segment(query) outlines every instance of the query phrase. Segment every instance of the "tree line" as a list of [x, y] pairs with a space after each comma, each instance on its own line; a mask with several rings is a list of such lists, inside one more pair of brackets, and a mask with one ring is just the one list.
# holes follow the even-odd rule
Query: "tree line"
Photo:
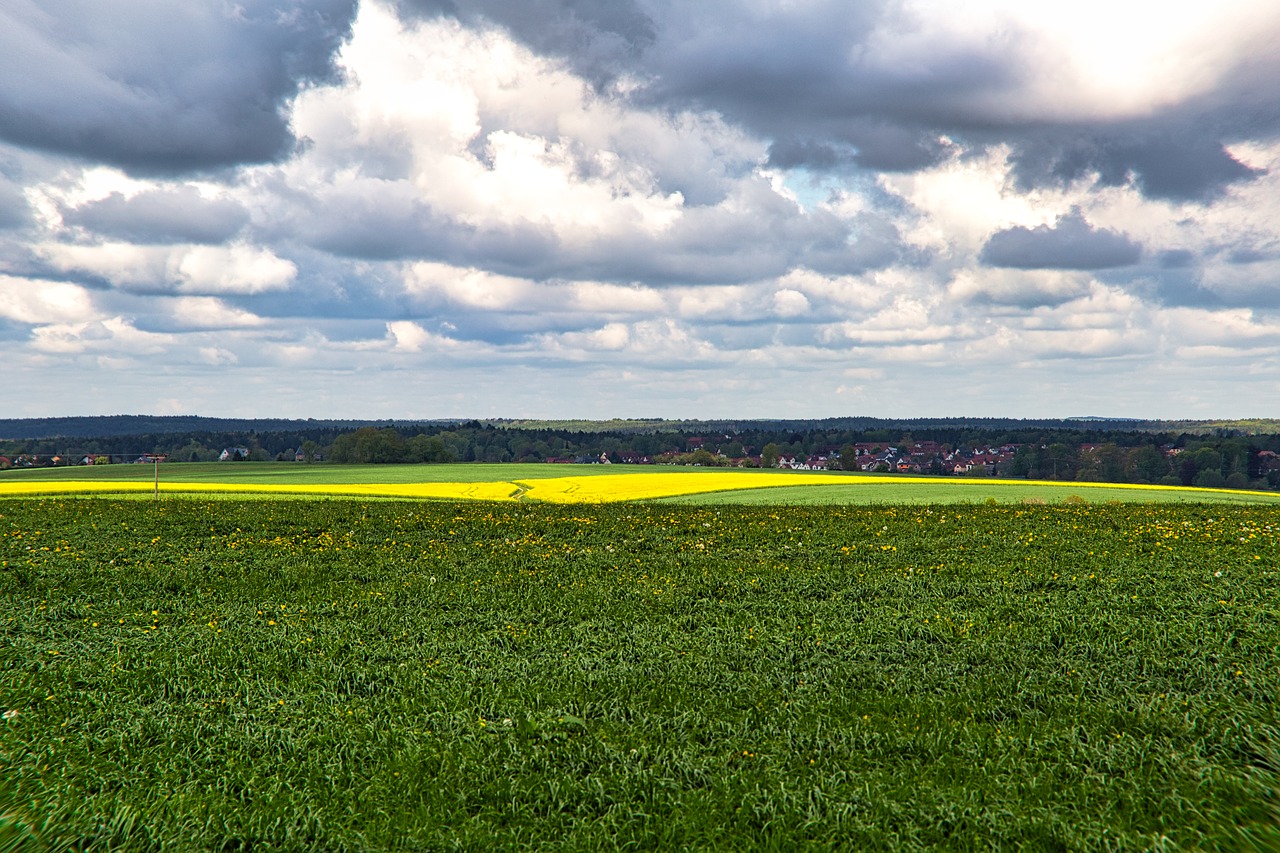
[[[1273, 488], [1280, 486], [1280, 466], [1272, 468], [1273, 454], [1280, 453], [1280, 435], [1241, 435], [1225, 430], [1210, 435], [1088, 429], [941, 427], [910, 433], [889, 428], [782, 428], [768, 422], [717, 432], [656, 429], [646, 432], [524, 428], [473, 422], [350, 427], [317, 423], [309, 428], [282, 430], [216, 431], [205, 430], [102, 436], [82, 439], [50, 438], [0, 441], [0, 457], [48, 466], [56, 456], [62, 464], [76, 464], [87, 456], [104, 456], [121, 463], [147, 453], [163, 453], [173, 462], [215, 461], [229, 448], [243, 448], [246, 459], [257, 461], [315, 461], [374, 464], [399, 463], [597, 461], [625, 462], [637, 459], [709, 466], [736, 464], [774, 466], [779, 458], [824, 455], [832, 468], [851, 467], [854, 444], [896, 446], [907, 452], [916, 442], [928, 442], [949, 451], [1017, 445], [1019, 450], [990, 473], [1002, 476], [1069, 481], [1080, 480], [1186, 485]], [[922, 470], [940, 473], [940, 465], [925, 465]]]

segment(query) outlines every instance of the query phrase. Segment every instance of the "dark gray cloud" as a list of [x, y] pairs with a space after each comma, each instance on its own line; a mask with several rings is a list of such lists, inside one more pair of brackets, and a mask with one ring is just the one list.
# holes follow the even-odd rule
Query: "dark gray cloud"
[[1015, 227], [993, 234], [981, 250], [980, 261], [990, 266], [1025, 269], [1096, 270], [1132, 265], [1141, 258], [1141, 246], [1115, 230], [1093, 228], [1084, 218], [1079, 209], [1074, 209], [1052, 226], [1039, 226], [1035, 228]]
[[[500, 26], [542, 55], [554, 57], [604, 91], [626, 76], [633, 101], [669, 110], [699, 109], [720, 114], [769, 141], [772, 165], [823, 170], [912, 171], [936, 163], [951, 150], [945, 139], [973, 146], [1008, 145], [1017, 179], [1024, 188], [1095, 179], [1103, 185], [1135, 184], [1147, 197], [1208, 202], [1259, 174], [1227, 151], [1231, 142], [1280, 136], [1280, 55], [1243, 55], [1218, 88], [1197, 98], [1160, 107], [1140, 119], [1023, 120], [997, 106], [1023, 98], [1027, 82], [1042, 71], [1036, 37], [1010, 29], [997, 41], [937, 40], [897, 58], [883, 54], [884, 46], [911, 39], [915, 25], [901, 0], [821, 0], [796, 7], [749, 6], [728, 0], [662, 6], [644, 0], [393, 0], [405, 19], [449, 15], [470, 26]], [[82, 0], [51, 4], [17, 0], [0, 11], [0, 138], [16, 144], [118, 165], [135, 172], [176, 174], [279, 159], [295, 146], [285, 111], [300, 86], [334, 79], [333, 56], [349, 31], [357, 0], [247, 0], [239, 4], [149, 4], [133, 0], [106, 6]]]
[[20, 187], [9, 182], [0, 175], [0, 230], [18, 228], [27, 224], [30, 220], [30, 207]]
[[65, 210], [62, 217], [66, 223], [81, 226], [104, 236], [142, 244], [195, 243], [212, 244], [224, 242], [240, 231], [249, 220], [248, 212], [237, 202], [227, 199], [205, 199], [195, 188], [183, 186], [170, 190], [145, 191], [128, 199], [117, 192], [78, 208]]
[[1215, 309], [1225, 307], [1221, 298], [1210, 290], [1201, 287], [1199, 274], [1189, 269], [1177, 269], [1150, 280], [1148, 287], [1137, 289], [1140, 295], [1166, 306], [1187, 307], [1206, 309]]
[[838, 146], [829, 142], [810, 139], [798, 139], [791, 136], [773, 140], [769, 148], [769, 164], [782, 169], [799, 168], [807, 168], [819, 171], [836, 171], [844, 164], [853, 162], [857, 152], [850, 146]]
[[373, 260], [434, 259], [467, 266], [476, 265], [499, 272], [544, 277], [555, 265], [557, 239], [551, 230], [531, 225], [481, 229], [449, 218], [419, 199], [408, 182], [365, 181], [357, 185], [340, 189], [312, 202], [296, 226], [311, 247], [345, 257]]
[[243, 0], [239, 3], [153, 3], [136, 0], [107, 4], [78, 0], [49, 4], [17, 0], [0, 11], [0, 138], [22, 146], [109, 163], [140, 173], [171, 174], [267, 161], [285, 155], [295, 144], [288, 126], [287, 101], [306, 83], [334, 79], [333, 55], [349, 31], [357, 0]]
[[1253, 264], [1275, 259], [1276, 255], [1253, 247], [1237, 247], [1227, 253], [1227, 259], [1230, 264], [1237, 265]]
[[1265, 277], [1261, 280], [1248, 276], [1237, 279], [1219, 270], [1214, 273], [1198, 267], [1161, 270], [1160, 275], [1141, 278], [1124, 285], [1131, 291], [1143, 298], [1165, 307], [1185, 307], [1214, 310], [1237, 308], [1247, 308], [1256, 312], [1273, 310], [1280, 306], [1280, 288], [1276, 287], [1273, 278]]
[[407, 309], [399, 303], [403, 296], [403, 285], [399, 270], [390, 264], [360, 263], [303, 247], [298, 247], [287, 256], [297, 267], [299, 280], [305, 282], [304, 298], [289, 290], [276, 290], [247, 295], [230, 294], [220, 297], [226, 303], [274, 321], [325, 318], [340, 322], [351, 322], [359, 326]]
[[882, 171], [910, 171], [933, 165], [948, 153], [946, 138], [977, 147], [1008, 145], [1017, 179], [1025, 189], [1093, 178], [1103, 185], [1134, 184], [1146, 197], [1185, 201], [1212, 201], [1233, 185], [1260, 174], [1234, 158], [1225, 146], [1240, 140], [1280, 136], [1280, 54], [1243, 55], [1218, 88], [1200, 97], [1160, 107], [1142, 118], [1022, 119], [1002, 105], [1024, 100], [1028, 82], [1045, 71], [1038, 37], [1011, 28], [998, 41], [937, 43], [893, 61], [876, 52], [886, 44], [910, 39], [915, 26], [899, 0], [820, 1], [799, 7], [751, 8], [726, 0], [662, 7], [635, 0], [542, 0], [519, 4], [490, 0], [400, 0], [406, 14], [448, 14], [468, 23], [489, 22], [503, 27], [537, 51], [555, 56], [602, 87], [624, 73], [643, 84], [630, 96], [641, 103], [673, 110], [692, 108], [717, 112], [771, 141], [770, 162], [778, 167], [836, 171], [860, 168]]
[[1022, 134], [1011, 158], [1018, 184], [1024, 189], [1053, 184], [1064, 185], [1080, 179], [1094, 179], [1101, 186], [1123, 186], [1132, 181], [1146, 197], [1183, 201], [1210, 201], [1222, 195], [1229, 185], [1264, 174], [1241, 163], [1224, 147], [1224, 140], [1238, 134], [1215, 136], [1210, 129], [1188, 127], [1184, 116], [1173, 115], [1152, 120], [1144, 127], [1135, 129], [1122, 125], [1111, 128], [1078, 126], [1048, 130], [1035, 129]]
[[395, 0], [399, 13], [406, 18], [449, 16], [469, 25], [496, 25], [511, 32], [539, 54], [560, 57], [577, 72], [598, 85], [604, 85], [632, 66], [656, 39], [657, 25], [635, 0], [481, 0]]
[[855, 167], [892, 172], [905, 172], [926, 168], [939, 162], [951, 147], [943, 143], [937, 135], [884, 122], [851, 121], [837, 139], [823, 140], [783, 137], [770, 143], [768, 165], [781, 168], [800, 167], [817, 171], [842, 172]]
[[1000, 92], [1016, 83], [1016, 75], [994, 55], [965, 46], [941, 47], [926, 58], [914, 57], [912, 67], [895, 67], [874, 59], [876, 34], [896, 24], [896, 3], [886, 0], [849, 4], [829, 0], [800, 7], [749, 13], [734, 4], [700, 5], [699, 12], [665, 18], [657, 43], [645, 53], [641, 72], [649, 82], [637, 96], [649, 104], [715, 110], [774, 141], [771, 157], [773, 164], [823, 169], [857, 167], [888, 171], [913, 170], [933, 164], [947, 151], [939, 135], [965, 113], [956, 105], [975, 92]]
[[14, 342], [23, 341], [29, 338], [31, 329], [29, 324], [24, 323], [4, 317], [0, 317], [0, 342]]
[[1209, 244], [1197, 251], [1181, 248], [1167, 249], [1150, 254], [1136, 265], [1101, 271], [1094, 277], [1099, 281], [1128, 291], [1155, 304], [1168, 307], [1187, 307], [1212, 310], [1234, 308], [1268, 309], [1280, 305], [1280, 291], [1270, 267], [1280, 256], [1280, 252], [1266, 248], [1265, 239], [1262, 247], [1244, 242], [1235, 245]]
[[1156, 258], [1159, 268], [1163, 270], [1176, 270], [1189, 268], [1195, 263], [1196, 257], [1194, 253], [1185, 249], [1169, 249], [1159, 253]]

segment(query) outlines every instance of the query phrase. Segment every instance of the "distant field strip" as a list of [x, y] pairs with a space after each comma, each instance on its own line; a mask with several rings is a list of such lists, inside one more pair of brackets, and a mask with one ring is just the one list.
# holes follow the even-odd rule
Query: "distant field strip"
[[550, 503], [604, 503], [653, 499], [695, 494], [787, 486], [814, 486], [849, 485], [852, 479], [849, 475], [831, 474], [803, 474], [760, 472], [710, 472], [647, 473], [566, 477], [524, 481], [520, 485], [526, 489], [524, 499]]
[[[159, 490], [166, 494], [220, 493], [243, 495], [287, 495], [316, 498], [334, 496], [498, 501], [513, 500], [520, 487], [509, 482], [445, 482], [380, 484], [350, 483], [318, 484], [269, 484], [236, 482], [232, 483], [160, 483]], [[59, 494], [145, 494], [153, 492], [155, 484], [146, 482], [68, 480], [64, 481], [37, 481], [0, 483], [0, 497], [12, 497]]]
[[[1063, 500], [1065, 493], [1096, 500], [1177, 500], [1255, 502], [1280, 502], [1276, 493], [1088, 482], [1063, 482], [974, 478], [931, 478], [814, 473], [731, 471], [675, 471], [671, 472], [641, 472], [485, 481], [368, 483], [350, 482], [245, 482], [236, 476], [225, 481], [160, 482], [159, 491], [169, 494], [272, 496], [307, 498], [346, 497], [538, 502], [560, 504], [591, 504], [721, 495], [730, 500], [751, 500], [740, 493], [760, 491], [758, 502], [860, 503], [872, 501], [911, 502], [917, 498], [926, 502], [971, 501], [994, 497], [1011, 500], [1035, 499], [1038, 493], [1048, 500]], [[25, 480], [0, 481], [0, 498], [46, 495], [144, 495], [154, 490], [152, 481], [107, 479]]]
[[521, 483], [527, 500], [549, 503], [611, 503], [619, 501], [645, 501], [691, 494], [785, 487], [813, 487], [817, 485], [837, 485], [891, 483], [896, 480], [841, 474], [790, 474], [777, 471], [675, 471], [675, 473], [649, 474], [606, 474], [591, 476], [563, 476], [542, 480], [527, 480]]

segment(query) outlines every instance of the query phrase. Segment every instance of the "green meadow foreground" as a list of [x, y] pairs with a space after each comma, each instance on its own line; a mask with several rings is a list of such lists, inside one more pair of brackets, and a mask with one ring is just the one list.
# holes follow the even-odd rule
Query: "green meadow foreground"
[[0, 849], [104, 850], [743, 849], [1266, 850], [1280, 847], [1280, 740], [1275, 693], [1280, 680], [1280, 508], [1265, 506], [1105, 504], [817, 507], [358, 501], [216, 501], [15, 498], [0, 503]]

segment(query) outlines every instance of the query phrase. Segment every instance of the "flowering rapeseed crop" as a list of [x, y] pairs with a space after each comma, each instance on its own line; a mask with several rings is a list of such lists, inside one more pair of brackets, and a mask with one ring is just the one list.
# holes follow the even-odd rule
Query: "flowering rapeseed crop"
[[[1004, 488], [1061, 490], [1065, 486], [1101, 497], [1122, 490], [1166, 497], [1174, 493], [1196, 500], [1214, 499], [1249, 500], [1251, 496], [1275, 500], [1275, 493], [1102, 483], [955, 478], [934, 478], [767, 471], [685, 470], [649, 470], [562, 477], [523, 477], [515, 481], [362, 483], [358, 482], [243, 482], [255, 478], [239, 469], [224, 482], [180, 481], [160, 482], [159, 491], [169, 494], [273, 495], [303, 497], [335, 496], [478, 501], [568, 503], [609, 503], [780, 488], [815, 487], [819, 495], [829, 487], [855, 487], [872, 491], [851, 500], [831, 491], [835, 503], [862, 502], [875, 491], [888, 500], [903, 500], [909, 492], [891, 493], [890, 487], [913, 491], [918, 488], [979, 487], [987, 494], [1000, 494]], [[0, 479], [0, 498], [64, 494], [145, 494], [155, 487], [150, 480], [92, 479]], [[958, 488], [955, 493], [971, 501], [975, 496]]]
[[529, 480], [522, 483], [526, 488], [524, 498], [551, 503], [603, 503], [649, 499], [701, 493], [787, 486], [848, 484], [851, 480], [847, 475], [831, 474], [798, 474], [767, 472], [707, 472], [635, 473]]
[[[203, 493], [264, 494], [307, 496], [327, 495], [496, 501], [523, 500], [554, 503], [599, 503], [638, 500], [734, 490], [792, 486], [849, 484], [850, 476], [837, 474], [798, 474], [771, 472], [682, 471], [653, 473], [645, 472], [588, 476], [557, 477], [509, 482], [339, 483], [251, 483], [165, 482], [158, 488], [165, 493]], [[40, 481], [15, 480], [0, 483], [0, 496], [26, 496], [83, 493], [146, 493], [155, 488], [151, 482], [139, 481], [58, 480]], [[862, 478], [859, 482], [886, 483], [909, 478]]]

